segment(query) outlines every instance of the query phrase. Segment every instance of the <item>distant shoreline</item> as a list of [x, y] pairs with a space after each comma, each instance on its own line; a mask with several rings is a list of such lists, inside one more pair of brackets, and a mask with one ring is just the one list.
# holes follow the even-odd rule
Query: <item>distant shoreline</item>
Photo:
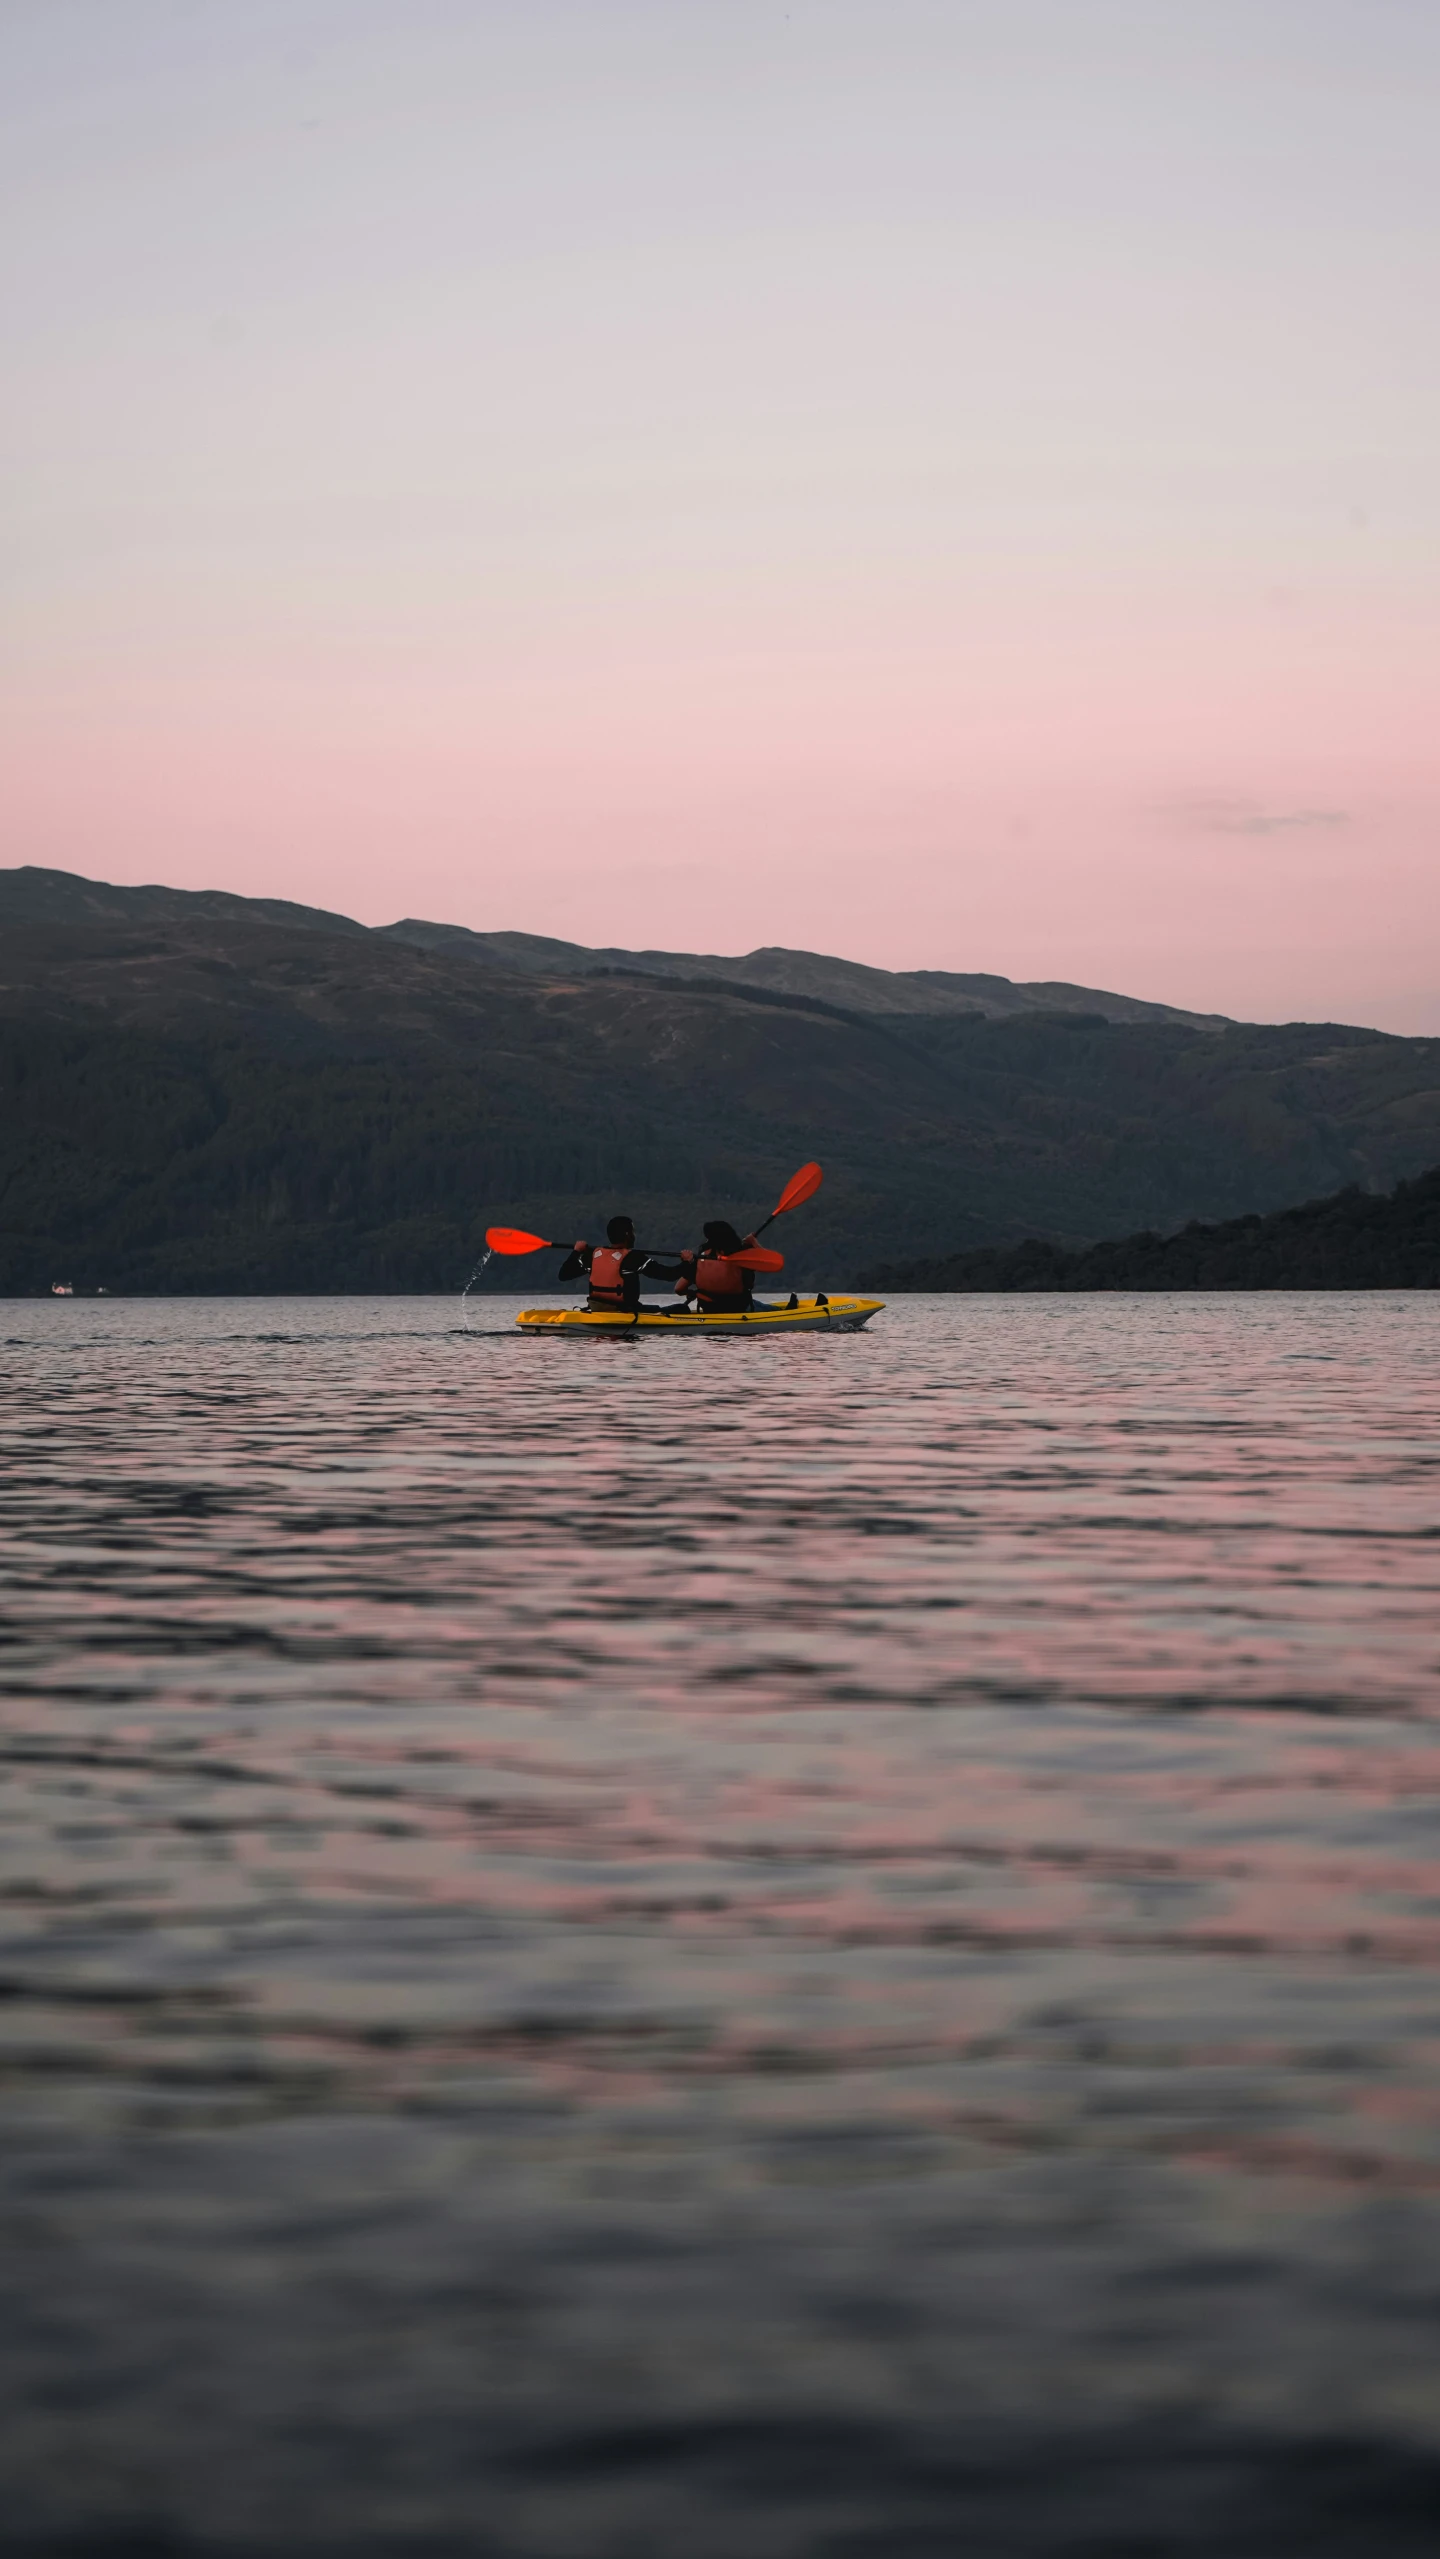
[[1195, 1221], [1169, 1236], [1146, 1231], [1072, 1250], [1036, 1238], [1011, 1247], [978, 1248], [946, 1257], [873, 1267], [863, 1274], [859, 1286], [895, 1294], [1257, 1293], [1412, 1292], [1440, 1288], [1440, 1173], [1439, 1167], [1382, 1195], [1352, 1187], [1294, 1208], [1212, 1224]]

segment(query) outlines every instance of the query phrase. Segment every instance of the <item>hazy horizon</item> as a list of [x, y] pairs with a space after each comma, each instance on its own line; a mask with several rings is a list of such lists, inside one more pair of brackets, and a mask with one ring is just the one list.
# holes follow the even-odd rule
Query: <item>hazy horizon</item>
[[246, 6], [13, 0], [4, 22], [7, 599], [3, 862], [295, 900], [382, 923], [406, 914], [599, 945], [735, 954], [777, 943], [868, 963], [1074, 981], [1203, 1011], [1440, 1032], [1434, 877], [1440, 829], [1440, 356], [1432, 323], [1440, 277], [1440, 14], [1403, 0], [1220, 0], [1204, 13], [1154, 0], [741, 0], [714, 14], [654, 1], [252, 1]]

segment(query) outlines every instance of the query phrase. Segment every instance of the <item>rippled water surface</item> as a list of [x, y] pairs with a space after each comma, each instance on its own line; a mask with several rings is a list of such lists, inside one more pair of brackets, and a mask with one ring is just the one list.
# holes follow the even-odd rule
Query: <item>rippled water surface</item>
[[511, 1301], [359, 1300], [0, 1304], [3, 1803], [6, 2514], [25, 2552], [460, 2554], [496, 2559], [795, 2559], [866, 2554], [1432, 2552], [1440, 2513], [1440, 1390], [1440, 1307], [1432, 1296], [905, 1300], [861, 1337], [536, 1344], [507, 1331]]

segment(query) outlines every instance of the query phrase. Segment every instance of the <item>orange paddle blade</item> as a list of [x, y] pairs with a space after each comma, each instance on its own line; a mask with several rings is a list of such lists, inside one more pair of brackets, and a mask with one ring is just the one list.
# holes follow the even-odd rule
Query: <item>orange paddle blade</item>
[[767, 1247], [757, 1245], [752, 1247], [738, 1249], [724, 1255], [724, 1259], [742, 1268], [756, 1272], [775, 1273], [784, 1269], [784, 1257], [779, 1252]]
[[492, 1251], [505, 1255], [525, 1255], [541, 1249], [555, 1249], [548, 1240], [525, 1231], [499, 1227], [486, 1229], [486, 1244]]
[[801, 1168], [786, 1185], [773, 1214], [778, 1215], [796, 1207], [811, 1198], [821, 1185], [823, 1178], [822, 1166], [817, 1162], [811, 1162]]

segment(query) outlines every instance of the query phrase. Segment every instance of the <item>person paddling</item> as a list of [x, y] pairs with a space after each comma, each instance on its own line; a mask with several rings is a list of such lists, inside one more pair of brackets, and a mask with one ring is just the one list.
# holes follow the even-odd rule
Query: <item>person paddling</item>
[[727, 1220], [708, 1220], [704, 1225], [705, 1244], [696, 1250], [683, 1252], [676, 1288], [695, 1301], [695, 1310], [702, 1314], [743, 1314], [767, 1302], [754, 1300], [754, 1271], [727, 1257], [755, 1246], [755, 1234], [742, 1238]]
[[[786, 1184], [775, 1207], [752, 1234], [742, 1239], [729, 1221], [713, 1220], [704, 1225], [705, 1245], [680, 1255], [678, 1263], [654, 1250], [637, 1248], [632, 1220], [619, 1214], [608, 1222], [606, 1247], [594, 1247], [579, 1239], [557, 1275], [562, 1283], [584, 1275], [589, 1281], [589, 1311], [633, 1316], [688, 1313], [690, 1297], [696, 1298], [699, 1313], [746, 1313], [754, 1306], [767, 1313], [775, 1311], [769, 1302], [753, 1299], [753, 1269], [783, 1270], [783, 1257], [771, 1247], [759, 1245], [758, 1238], [776, 1219], [811, 1199], [824, 1178], [818, 1161], [802, 1166]], [[487, 1254], [521, 1255], [563, 1249], [556, 1240], [508, 1226], [485, 1227]], [[638, 1293], [642, 1274], [675, 1281], [681, 1304], [660, 1308], [642, 1306]], [[787, 1307], [795, 1310], [799, 1301], [792, 1290]], [[829, 1303], [822, 1295], [814, 1301], [820, 1307]]]
[[660, 1313], [670, 1309], [642, 1306], [640, 1292], [642, 1276], [679, 1282], [680, 1266], [672, 1261], [667, 1263], [637, 1249], [633, 1222], [628, 1216], [616, 1215], [607, 1222], [607, 1244], [592, 1246], [581, 1238], [557, 1274], [561, 1284], [585, 1275], [588, 1280], [588, 1307], [595, 1312]]

